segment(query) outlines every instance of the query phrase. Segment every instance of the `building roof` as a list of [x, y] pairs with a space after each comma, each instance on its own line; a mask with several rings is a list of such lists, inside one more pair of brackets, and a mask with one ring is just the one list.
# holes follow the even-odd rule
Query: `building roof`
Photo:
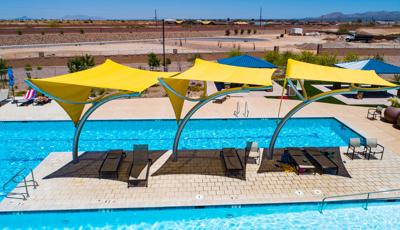
[[348, 62], [335, 64], [335, 66], [347, 69], [364, 70], [373, 70], [378, 74], [400, 74], [400, 67], [380, 61], [373, 59], [367, 59], [367, 60], [351, 62]]
[[239, 56], [232, 57], [230, 58], [218, 59], [218, 63], [228, 65], [243, 67], [254, 68], [275, 68], [277, 67], [273, 64], [269, 62], [262, 59], [258, 58], [248, 55], [241, 55]]

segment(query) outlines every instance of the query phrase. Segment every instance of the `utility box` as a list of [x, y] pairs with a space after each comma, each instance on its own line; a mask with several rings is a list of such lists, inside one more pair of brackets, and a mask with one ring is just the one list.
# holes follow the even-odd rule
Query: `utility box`
[[303, 35], [303, 28], [291, 28], [289, 32], [290, 35], [301, 35], [299, 36]]

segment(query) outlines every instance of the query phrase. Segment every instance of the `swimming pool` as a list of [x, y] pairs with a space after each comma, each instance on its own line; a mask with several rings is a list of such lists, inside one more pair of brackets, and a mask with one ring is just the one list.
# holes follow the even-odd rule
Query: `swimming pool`
[[[32, 121], [28, 122], [0, 122], [0, 186], [22, 168], [33, 168], [51, 152], [70, 152], [72, 148], [72, 140], [74, 132], [74, 127], [71, 121]], [[177, 127], [175, 120], [110, 120], [106, 121], [88, 121], [81, 134], [79, 150], [83, 151], [87, 150], [130, 149], [134, 143], [138, 144], [143, 143], [149, 144], [149, 148], [155, 150], [163, 150], [172, 149], [173, 140]], [[246, 141], [258, 141], [261, 147], [268, 147], [273, 132], [277, 124], [275, 119], [202, 119], [189, 121], [181, 137], [180, 149], [215, 149], [225, 147], [245, 148]], [[276, 143], [276, 147], [323, 147], [346, 146], [350, 137], [362, 137], [335, 118], [296, 118], [290, 120], [282, 130]]]
[[400, 229], [400, 202], [372, 202], [367, 210], [361, 209], [362, 203], [349, 203], [329, 204], [322, 215], [317, 210], [318, 205], [314, 203], [302, 204], [262, 205], [185, 208], [150, 209], [104, 210], [84, 211], [16, 213], [8, 214], [0, 214], [0, 229], [119, 229]]

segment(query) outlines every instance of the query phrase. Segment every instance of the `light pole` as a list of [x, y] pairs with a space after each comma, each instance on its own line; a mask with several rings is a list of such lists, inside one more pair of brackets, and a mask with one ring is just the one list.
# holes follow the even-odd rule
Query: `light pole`
[[164, 72], [167, 72], [168, 71], [167, 66], [166, 60], [165, 47], [165, 21], [166, 20], [162, 19], [162, 37], [163, 53], [163, 60], [164, 68]]

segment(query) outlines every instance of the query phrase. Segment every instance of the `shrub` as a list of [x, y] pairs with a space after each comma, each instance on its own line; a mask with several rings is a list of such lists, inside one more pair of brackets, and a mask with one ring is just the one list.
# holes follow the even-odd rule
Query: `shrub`
[[87, 69], [91, 68], [95, 65], [94, 60], [94, 58], [90, 55], [86, 54], [85, 56], [78, 57], [68, 60], [67, 65], [70, 73], [71, 73]]
[[55, 20], [52, 20], [48, 22], [48, 26], [52, 28], [56, 28], [59, 27], [60, 22]]
[[229, 36], [230, 34], [230, 30], [225, 30], [225, 36]]
[[374, 59], [380, 61], [384, 61], [384, 57], [382, 54], [382, 56], [378, 53], [374, 55], [373, 58]]
[[43, 31], [42, 30], [41, 35], [45, 35], [45, 32]]
[[244, 29], [241, 29], [240, 32], [241, 35], [245, 34], [244, 33]]
[[152, 52], [153, 53], [149, 53], [148, 56], [148, 64], [151, 70], [153, 70], [155, 68], [160, 66], [160, 60], [161, 59], [157, 58], [156, 54]]
[[358, 55], [354, 53], [350, 53], [352, 52], [348, 53], [344, 56], [343, 60], [344, 62], [348, 62], [359, 61], [360, 59]]
[[0, 75], [3, 75], [7, 73], [7, 64], [5, 59], [0, 58]]
[[301, 61], [309, 63], [313, 63], [315, 64], [317, 62], [318, 56], [317, 56], [313, 53], [309, 51], [302, 51], [300, 55], [298, 56], [298, 60]]
[[193, 64], [197, 58], [201, 58], [201, 55], [197, 53], [194, 54], [190, 57], [187, 59], [187, 61], [192, 63]]
[[234, 34], [237, 35], [238, 33], [238, 29], [234, 29]]
[[42, 67], [41, 66], [37, 66], [36, 69], [40, 71], [41, 69], [42, 71]]
[[170, 65], [172, 62], [170, 58], [166, 58], [165, 61], [166, 62], [165, 64], [163, 60], [162, 65], [163, 66]]
[[253, 34], [256, 34], [257, 32], [257, 30], [255, 28], [253, 31]]
[[83, 34], [86, 32], [82, 29], [80, 29], [80, 33]]
[[280, 56], [281, 55], [277, 52], [273, 51], [268, 51], [264, 56], [264, 58], [265, 60], [274, 64], [276, 64]]
[[391, 106], [396, 108], [400, 108], [400, 102], [399, 98], [393, 97], [387, 100], [391, 103]]
[[21, 30], [17, 30], [17, 34], [20, 35], [22, 35], [22, 31]]
[[247, 29], [247, 34], [251, 34], [252, 29], [251, 31], [251, 29]]
[[238, 49], [231, 49], [228, 54], [228, 57], [233, 57], [242, 55], [242, 52]]
[[327, 66], [332, 66], [338, 62], [338, 60], [336, 56], [337, 55], [325, 54], [321, 54], [323, 55], [319, 55], [317, 59], [315, 64], [317, 64]]
[[60, 31], [60, 34], [63, 35], [64, 33], [64, 31]]
[[31, 64], [26, 64], [24, 68], [25, 72], [26, 70], [27, 72], [32, 71], [32, 67]]

